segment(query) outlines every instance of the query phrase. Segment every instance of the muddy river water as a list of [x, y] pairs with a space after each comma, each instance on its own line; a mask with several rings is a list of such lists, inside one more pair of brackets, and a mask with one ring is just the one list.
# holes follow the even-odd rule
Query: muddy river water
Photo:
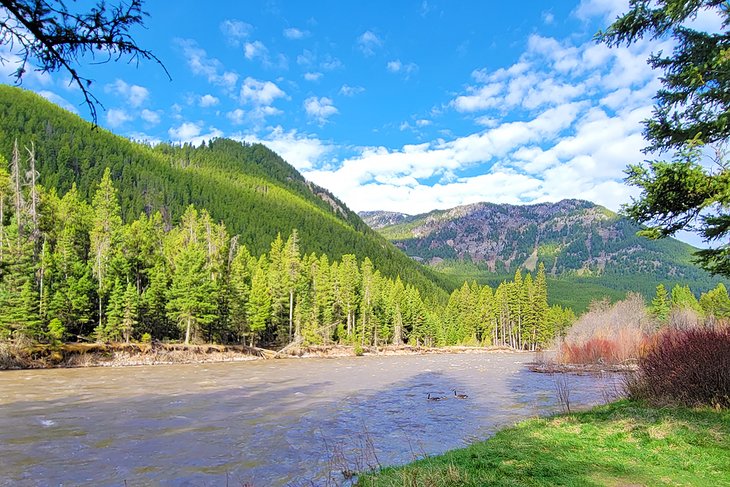
[[[398, 464], [465, 445], [525, 418], [559, 411], [554, 377], [528, 371], [525, 364], [533, 359], [530, 354], [486, 353], [470, 354], [303, 359], [206, 364], [112, 368], [64, 369], [0, 372], [0, 486], [128, 486], [323, 485], [343, 482], [342, 471], [377, 465]], [[616, 377], [572, 376], [566, 378], [572, 407], [600, 404], [615, 388]], [[427, 401], [428, 392], [452, 398], [440, 401]], [[452, 387], [470, 396], [462, 401], [453, 397]]]

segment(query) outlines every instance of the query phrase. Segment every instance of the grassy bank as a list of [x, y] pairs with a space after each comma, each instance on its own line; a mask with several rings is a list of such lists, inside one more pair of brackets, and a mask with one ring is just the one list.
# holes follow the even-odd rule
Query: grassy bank
[[659, 485], [730, 486], [730, 411], [726, 410], [648, 407], [633, 401], [624, 400], [585, 412], [526, 421], [498, 433], [489, 440], [400, 467], [387, 468], [378, 473], [360, 477], [359, 486], [553, 486], [654, 486]]

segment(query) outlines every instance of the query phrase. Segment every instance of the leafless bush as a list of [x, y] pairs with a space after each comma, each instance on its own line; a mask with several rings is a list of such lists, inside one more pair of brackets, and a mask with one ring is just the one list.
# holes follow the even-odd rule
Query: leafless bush
[[635, 293], [629, 293], [625, 299], [612, 305], [605, 301], [595, 302], [568, 332], [559, 355], [559, 361], [565, 363], [597, 363], [616, 364], [637, 358], [651, 333], [655, 330], [656, 324], [647, 312], [643, 297]]
[[718, 407], [730, 408], [730, 328], [693, 328], [685, 330], [667, 329], [660, 333], [653, 347], [641, 358], [637, 373], [628, 380], [627, 388], [631, 397], [648, 400], [654, 403], [675, 403], [689, 406], [706, 405]]
[[553, 379], [558, 401], [558, 402], [563, 413], [571, 414], [571, 408], [570, 395], [571, 389], [568, 374], [556, 373], [558, 374], [553, 374]]
[[690, 308], [673, 308], [668, 316], [667, 325], [670, 328], [680, 330], [685, 330], [698, 327], [704, 325], [704, 321], [700, 315], [694, 310]]
[[342, 485], [342, 480], [338, 478], [332, 473], [339, 473], [344, 481], [350, 481], [360, 473], [371, 472], [381, 469], [382, 467], [377, 455], [372, 436], [366, 426], [363, 424], [361, 432], [350, 439], [356, 439], [356, 445], [351, 450], [348, 455], [345, 441], [330, 443], [323, 437], [324, 446], [327, 453], [328, 463], [328, 474], [324, 485], [328, 487], [333, 487]]

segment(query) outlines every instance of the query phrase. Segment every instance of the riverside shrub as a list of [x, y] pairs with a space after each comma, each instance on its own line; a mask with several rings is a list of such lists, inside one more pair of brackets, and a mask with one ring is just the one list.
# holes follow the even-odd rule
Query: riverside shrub
[[643, 399], [656, 404], [679, 404], [687, 406], [709, 405], [715, 407], [730, 408], [730, 328], [694, 328], [686, 330], [667, 329], [657, 335], [655, 342], [640, 359], [636, 375], [628, 381], [627, 387], [630, 396], [637, 399]]

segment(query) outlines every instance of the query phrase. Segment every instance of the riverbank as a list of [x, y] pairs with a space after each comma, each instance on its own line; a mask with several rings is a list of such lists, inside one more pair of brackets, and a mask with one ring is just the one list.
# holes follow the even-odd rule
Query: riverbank
[[488, 440], [399, 467], [390, 467], [376, 473], [362, 476], [357, 485], [362, 487], [415, 486], [471, 486], [492, 485], [515, 486], [580, 485], [640, 486], [671, 485], [703, 486], [710, 485], [730, 485], [730, 410], [673, 408], [653, 408], [630, 400], [623, 400], [584, 412], [541, 419], [531, 419], [499, 432]]
[[265, 359], [270, 358], [331, 358], [361, 355], [411, 355], [457, 353], [481, 353], [497, 351], [505, 352], [513, 350], [502, 347], [454, 347], [432, 348], [407, 346], [357, 347], [338, 345], [301, 347], [291, 349], [279, 355], [275, 351], [240, 345], [189, 345], [154, 342], [149, 343], [69, 343], [55, 346], [45, 345], [37, 345], [25, 347], [14, 347], [7, 344], [0, 344], [0, 370], [17, 369], [61, 368], [117, 366], [160, 365], [191, 363], [229, 362]]

